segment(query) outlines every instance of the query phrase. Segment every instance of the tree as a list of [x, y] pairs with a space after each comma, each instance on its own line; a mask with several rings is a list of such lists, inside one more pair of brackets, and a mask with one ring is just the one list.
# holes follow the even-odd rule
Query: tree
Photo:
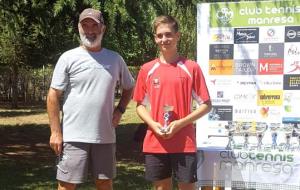
[[107, 28], [103, 43], [105, 47], [112, 49], [120, 53], [124, 58], [128, 65], [138, 66], [158, 55], [158, 51], [153, 39], [153, 35], [152, 22], [155, 17], [162, 14], [169, 14], [177, 18], [181, 27], [181, 40], [179, 46], [179, 50], [181, 54], [195, 60], [196, 56], [196, 3], [199, 1], [193, 0], [95, 0], [18, 0], [13, 1], [7, 0], [0, 0], [0, 66], [4, 67], [9, 69], [9, 81], [11, 92], [11, 100], [13, 108], [17, 106], [18, 92], [21, 86], [19, 76], [20, 72], [48, 65], [54, 65], [57, 61], [58, 57], [65, 51], [78, 46], [79, 42], [77, 25], [80, 12], [87, 7], [92, 7], [101, 10], [104, 16]]
[[28, 69], [42, 66], [57, 59], [61, 52], [65, 48], [69, 48], [78, 41], [74, 39], [73, 26], [66, 26], [65, 21], [67, 20], [54, 16], [52, 7], [54, 6], [54, 2], [45, 0], [34, 0], [30, 1], [22, 0], [12, 1], [4, 0], [0, 2], [0, 20], [2, 24], [0, 27], [0, 45], [1, 49], [0, 54], [0, 65], [9, 69], [10, 73], [11, 102], [11, 106], [15, 108], [18, 106], [18, 89], [20, 85], [18, 80], [20, 68], [26, 68]]

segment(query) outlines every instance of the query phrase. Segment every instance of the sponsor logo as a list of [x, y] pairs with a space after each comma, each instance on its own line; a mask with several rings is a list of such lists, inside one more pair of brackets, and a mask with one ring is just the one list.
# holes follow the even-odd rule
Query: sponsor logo
[[275, 36], [275, 29], [271, 28], [267, 30], [267, 36], [271, 38]]
[[210, 60], [209, 63], [209, 74], [212, 75], [232, 75], [233, 73], [233, 60]]
[[275, 106], [272, 107], [264, 106], [260, 108], [259, 109], [259, 116], [265, 121], [272, 121], [272, 122], [276, 121], [281, 122], [281, 119], [280, 118], [282, 117], [281, 112], [281, 108], [279, 108]]
[[259, 39], [259, 28], [235, 28], [234, 31], [234, 43], [238, 44], [243, 43], [258, 43]]
[[259, 30], [259, 42], [262, 43], [283, 43], [284, 41], [284, 29], [286, 28], [279, 26], [277, 26], [272, 27], [260, 27]]
[[257, 84], [257, 82], [255, 81], [237, 81], [238, 86], [239, 85], [246, 86], [256, 86]]
[[241, 105], [236, 105], [238, 106], [234, 106], [233, 113], [233, 119], [237, 121], [255, 121], [257, 117], [257, 112], [256, 108], [248, 108], [252, 105], [250, 105], [247, 107], [241, 107]]
[[291, 93], [293, 92], [291, 91], [286, 91], [284, 95], [284, 110], [286, 113], [290, 113], [289, 116], [290, 114], [294, 115], [298, 115], [299, 113], [300, 98], [300, 94]]
[[240, 93], [242, 94], [235, 94], [233, 95], [233, 99], [236, 101], [244, 101], [256, 99], [256, 94], [247, 93], [245, 94]]
[[222, 91], [217, 91], [217, 98], [223, 98], [224, 96], [224, 92]]
[[248, 59], [246, 60], [252, 59], [257, 60], [258, 58], [258, 44], [234, 44], [234, 59], [238, 60], [239, 59], [243, 60]]
[[261, 107], [259, 111], [260, 115], [264, 118], [267, 118], [269, 113], [269, 107]]
[[257, 101], [257, 105], [262, 106], [281, 106], [283, 101], [283, 91], [281, 90], [258, 90], [257, 93], [258, 91]]
[[300, 42], [300, 26], [287, 26], [285, 29], [285, 42]]
[[221, 34], [214, 34], [212, 37], [212, 41], [215, 42], [228, 42], [232, 40], [232, 37], [228, 35], [223, 34], [219, 33]]
[[265, 75], [261, 76], [260, 75], [257, 81], [257, 85], [258, 85], [260, 89], [265, 89], [269, 87], [269, 88], [276, 89], [282, 89], [282, 83], [283, 85], [282, 77], [281, 75], [273, 76], [272, 77]]
[[210, 38], [212, 44], [213, 43], [233, 43], [233, 31], [228, 29], [229, 30], [222, 30], [218, 29], [218, 30], [211, 29], [210, 32], [211, 40]]
[[220, 160], [217, 167], [218, 167], [220, 171], [222, 170], [226, 171], [231, 170], [233, 173], [235, 169], [239, 171], [256, 172], [261, 172], [274, 174], [278, 175], [282, 174], [283, 175], [291, 175], [294, 171], [294, 159], [294, 155], [290, 153], [272, 153], [244, 151], [221, 151], [219, 154]]
[[283, 89], [286, 90], [299, 90], [300, 88], [300, 76], [299, 74], [295, 74], [293, 75], [284, 75], [284, 82]]
[[220, 153], [220, 157], [224, 159], [235, 159], [252, 160], [264, 161], [273, 162], [285, 162], [290, 163], [294, 162], [294, 159], [293, 154], [287, 153], [272, 153], [256, 152], [246, 151], [248, 152], [240, 151], [242, 152], [226, 151], [221, 151]]
[[284, 44], [282, 43], [265, 43], [263, 44], [259, 44], [259, 58], [283, 58], [284, 56]]
[[281, 86], [282, 84], [282, 82], [280, 81], [260, 81], [260, 84], [267, 86]]
[[289, 63], [290, 68], [287, 72], [288, 74], [293, 73], [299, 73], [300, 69], [300, 62], [298, 59], [297, 61], [293, 61], [290, 65]]
[[222, 78], [223, 79], [219, 79], [213, 78], [215, 79], [211, 79], [209, 84], [210, 84], [214, 86], [229, 86], [233, 83], [232, 82], [230, 79], [226, 79]]
[[300, 123], [300, 117], [283, 117], [282, 119], [282, 123]]
[[217, 9], [216, 16], [216, 17], [219, 22], [220, 23], [224, 25], [226, 25], [231, 22], [234, 16], [234, 13], [230, 8], [224, 7], [222, 8], [218, 10]]
[[160, 82], [159, 78], [155, 78], [152, 80], [152, 84], [154, 88], [159, 88], [160, 86]]
[[291, 113], [292, 111], [292, 107], [291, 103], [293, 94], [291, 93], [287, 93], [285, 94], [284, 95], [284, 105], [285, 103], [284, 107], [284, 111], [288, 113]]
[[208, 115], [208, 119], [211, 121], [232, 121], [232, 106], [213, 106], [211, 111]]
[[228, 104], [230, 101], [230, 99], [217, 99], [211, 98], [211, 102], [214, 104]]
[[283, 74], [283, 68], [284, 70], [283, 63], [283, 59], [259, 59], [258, 70], [258, 74], [261, 75], [270, 75], [279, 74]]
[[257, 60], [253, 60], [247, 59], [249, 60], [235, 60], [234, 63], [234, 74], [237, 75], [256, 75], [257, 71], [257, 66], [258, 62]]
[[218, 98], [211, 98], [212, 103], [216, 104], [220, 104], [224, 103], [228, 104], [230, 101], [230, 99], [226, 98], [224, 98], [224, 91], [217, 91], [216, 93], [216, 97]]
[[211, 43], [209, 52], [210, 50], [209, 56], [211, 60], [229, 59], [233, 59], [233, 44], [212, 44]]
[[234, 114], [256, 114], [257, 110], [256, 112], [256, 109], [252, 109], [246, 108], [242, 109], [240, 108], [236, 108], [238, 109], [234, 109]]
[[282, 89], [283, 85], [283, 82], [282, 75], [278, 75], [270, 77], [271, 76], [266, 75], [262, 75], [258, 77], [257, 84], [259, 89]]
[[287, 52], [287, 54], [289, 57], [300, 56], [300, 49], [297, 45], [293, 44], [292, 43], [290, 47], [288, 47]]

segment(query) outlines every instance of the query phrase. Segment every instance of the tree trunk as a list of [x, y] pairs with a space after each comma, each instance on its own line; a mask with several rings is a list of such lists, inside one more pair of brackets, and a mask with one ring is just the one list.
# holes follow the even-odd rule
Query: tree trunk
[[12, 75], [11, 80], [12, 80], [11, 87], [11, 107], [14, 109], [18, 108], [18, 84], [17, 86], [18, 80], [18, 66], [15, 64], [13, 64], [11, 70], [11, 77]]

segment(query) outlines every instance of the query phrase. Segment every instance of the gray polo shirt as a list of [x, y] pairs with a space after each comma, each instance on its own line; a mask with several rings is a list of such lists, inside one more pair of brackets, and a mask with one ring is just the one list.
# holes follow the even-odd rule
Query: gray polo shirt
[[98, 52], [89, 52], [81, 47], [79, 47], [68, 51], [61, 55], [55, 67], [51, 85], [52, 88], [64, 91], [63, 112], [62, 122], [63, 138], [63, 142], [108, 143], [115, 143], [115, 130], [112, 124], [112, 115], [114, 108], [114, 98], [115, 88], [118, 80], [123, 89], [131, 89], [134, 85], [134, 80], [121, 56], [115, 52], [104, 48]]

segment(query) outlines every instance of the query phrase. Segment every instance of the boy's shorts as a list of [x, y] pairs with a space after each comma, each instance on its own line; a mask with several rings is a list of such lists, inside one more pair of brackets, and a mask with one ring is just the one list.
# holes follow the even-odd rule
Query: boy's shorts
[[152, 182], [161, 180], [172, 177], [172, 173], [175, 180], [182, 183], [193, 183], [197, 181], [197, 158], [196, 153], [173, 153], [159, 154], [145, 153], [145, 163], [146, 173], [145, 178]]
[[75, 184], [83, 183], [87, 178], [89, 168], [94, 179], [113, 179], [116, 175], [116, 167], [115, 148], [115, 144], [98, 144], [75, 142], [67, 142], [63, 144], [63, 149], [62, 154], [58, 157], [57, 170], [57, 180]]

